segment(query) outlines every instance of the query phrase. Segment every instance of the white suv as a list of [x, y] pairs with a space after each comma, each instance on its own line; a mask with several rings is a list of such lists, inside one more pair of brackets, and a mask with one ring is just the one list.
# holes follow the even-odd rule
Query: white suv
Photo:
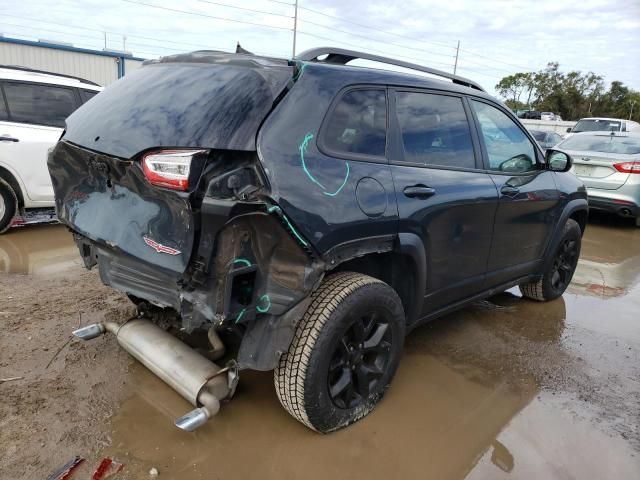
[[54, 206], [54, 196], [47, 165], [47, 151], [61, 137], [65, 120], [73, 111], [100, 91], [102, 87], [83, 79], [24, 68], [0, 66], [0, 234], [10, 227], [13, 217], [30, 209]]

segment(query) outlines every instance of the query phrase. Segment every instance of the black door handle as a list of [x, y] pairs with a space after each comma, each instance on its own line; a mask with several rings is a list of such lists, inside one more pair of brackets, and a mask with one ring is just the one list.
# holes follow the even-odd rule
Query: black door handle
[[410, 198], [415, 198], [424, 199], [428, 198], [432, 196], [436, 193], [435, 189], [422, 185], [416, 185], [412, 186], [405, 187], [403, 191], [404, 195]]
[[515, 196], [521, 191], [516, 187], [511, 186], [507, 185], [503, 185], [500, 190], [503, 195], [511, 196]]
[[2, 135], [4, 136], [0, 136], [0, 141], [4, 141], [19, 142], [19, 139], [11, 136], [9, 135]]

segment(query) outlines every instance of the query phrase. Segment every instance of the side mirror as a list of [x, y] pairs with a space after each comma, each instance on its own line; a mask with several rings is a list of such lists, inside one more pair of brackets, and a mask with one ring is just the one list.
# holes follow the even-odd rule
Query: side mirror
[[566, 130], [567, 133], [570, 133], [572, 129], [571, 127], [568, 127]]
[[552, 171], [559, 172], [567, 172], [572, 168], [573, 162], [572, 158], [566, 153], [558, 150], [552, 149], [547, 149], [545, 155], [546, 164], [548, 169]]

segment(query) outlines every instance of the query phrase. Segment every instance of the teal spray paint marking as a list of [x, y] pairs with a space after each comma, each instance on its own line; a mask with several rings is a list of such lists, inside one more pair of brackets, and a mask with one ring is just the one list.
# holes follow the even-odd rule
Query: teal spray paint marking
[[243, 264], [246, 266], [251, 266], [251, 262], [248, 260], [244, 258], [237, 258], [233, 260], [233, 264]]
[[235, 320], [235, 322], [236, 324], [240, 322], [241, 318], [242, 318], [246, 311], [246, 307], [244, 310], [243, 308], [237, 316]]
[[286, 215], [284, 215], [284, 214], [279, 206], [272, 206], [268, 208], [268, 212], [271, 213], [275, 211], [279, 212], [289, 228], [295, 236], [304, 246], [308, 246], [308, 244], [299, 234], [292, 225]]
[[271, 301], [269, 295], [266, 294], [260, 297], [260, 302], [264, 303], [266, 300], [266, 305], [265, 307], [261, 307], [260, 305], [256, 306], [256, 310], [260, 313], [265, 313], [270, 309], [271, 305]]
[[304, 156], [306, 152], [309, 143], [313, 138], [313, 134], [307, 133], [299, 147], [301, 163], [303, 169], [305, 173], [311, 181], [320, 187], [323, 191], [322, 194], [333, 197], [339, 194], [346, 184], [350, 173], [350, 166], [348, 161], [346, 161], [346, 174], [344, 180], [339, 188], [334, 192], [328, 192], [326, 188], [312, 175], [307, 166], [305, 160]]
[[307, 63], [301, 62], [297, 62], [298, 68], [298, 72], [295, 76], [293, 80], [296, 81], [300, 78], [303, 72], [307, 66]]

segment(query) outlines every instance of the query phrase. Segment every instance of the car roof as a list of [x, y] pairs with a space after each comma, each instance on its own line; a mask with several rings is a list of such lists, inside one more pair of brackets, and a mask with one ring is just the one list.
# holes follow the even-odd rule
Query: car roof
[[593, 136], [626, 137], [640, 137], [640, 130], [634, 130], [623, 132], [613, 131], [609, 131], [603, 130], [605, 131], [590, 131], [574, 133], [572, 136]]
[[598, 120], [613, 121], [628, 122], [631, 120], [622, 119], [618, 118], [604, 117], [584, 117], [579, 120], [579, 121], [586, 120]]
[[447, 91], [457, 93], [476, 96], [500, 103], [495, 98], [480, 90], [455, 83], [446, 80], [442, 80], [437, 77], [426, 74], [416, 74], [365, 66], [344, 65], [316, 62], [305, 62], [306, 69], [327, 73], [333, 72], [337, 74], [339, 71], [344, 80], [345, 85], [353, 83], [365, 83], [413, 88], [422, 88]]
[[0, 79], [42, 83], [56, 85], [77, 87], [89, 90], [99, 91], [103, 88], [94, 83], [84, 79], [76, 77], [22, 67], [12, 66], [6, 66], [0, 65]]

